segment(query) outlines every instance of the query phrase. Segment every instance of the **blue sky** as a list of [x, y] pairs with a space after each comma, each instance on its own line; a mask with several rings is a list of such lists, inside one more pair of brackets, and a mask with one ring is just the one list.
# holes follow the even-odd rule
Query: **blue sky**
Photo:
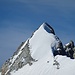
[[48, 23], [53, 27], [55, 31], [57, 36], [60, 38], [63, 43], [64, 44], [68, 42], [72, 39], [75, 43], [75, 0], [0, 0], [0, 68], [1, 66], [5, 61], [6, 60], [11, 56], [12, 56], [13, 52], [15, 52], [17, 48], [20, 44], [21, 42], [26, 40], [27, 38], [31, 36], [32, 32], [38, 28], [43, 22], [47, 22]]

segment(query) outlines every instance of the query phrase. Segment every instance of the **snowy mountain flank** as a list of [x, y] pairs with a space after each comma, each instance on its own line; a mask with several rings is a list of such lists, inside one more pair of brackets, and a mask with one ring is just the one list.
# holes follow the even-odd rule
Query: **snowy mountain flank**
[[17, 50], [13, 55], [12, 57], [11, 57], [3, 64], [1, 72], [1, 75], [75, 75], [75, 70], [74, 72], [75, 66], [75, 59], [72, 59], [65, 54], [56, 54], [55, 57], [53, 53], [54, 51], [55, 49], [56, 51], [56, 46], [59, 44], [60, 40], [56, 35], [52, 27], [46, 23], [43, 23], [33, 34], [33, 35], [24, 42], [22, 42], [20, 46], [19, 46]]

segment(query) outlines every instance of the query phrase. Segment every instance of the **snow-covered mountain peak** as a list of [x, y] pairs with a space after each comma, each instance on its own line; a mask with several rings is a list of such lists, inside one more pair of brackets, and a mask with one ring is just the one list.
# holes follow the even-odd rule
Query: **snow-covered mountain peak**
[[[11, 72], [15, 70], [17, 70], [22, 67], [27, 64], [31, 65], [31, 62], [35, 60], [42, 60], [46, 55], [46, 57], [49, 56], [51, 58], [53, 58], [52, 47], [54, 47], [58, 41], [56, 38], [55, 32], [54, 32], [53, 28], [46, 23], [44, 23], [34, 32], [32, 37], [28, 38], [26, 42], [22, 42], [18, 49], [17, 50], [10, 59], [6, 61], [2, 68], [2, 73], [6, 75], [7, 75]], [[7, 70], [5, 70], [6, 67]]]
[[[19, 47], [18, 49], [11, 58], [7, 61], [5, 63], [2, 67], [2, 71], [1, 75], [75, 75], [75, 70], [74, 72], [75, 64], [75, 60], [70, 59], [69, 57], [60, 55], [56, 55], [54, 59], [53, 52], [54, 48], [56, 51], [56, 48], [57, 44], [61, 41], [60, 40], [55, 34], [55, 32], [53, 28], [47, 23], [43, 23], [33, 34], [31, 37], [26, 40], [26, 42], [22, 42], [22, 43]], [[56, 63], [54, 62], [55, 60], [56, 62]]]
[[[45, 55], [48, 55], [48, 52], [52, 57], [53, 55], [52, 50], [52, 46], [55, 46], [56, 44], [56, 42], [57, 44], [59, 39], [57, 40], [58, 37], [56, 36], [54, 31], [53, 28], [46, 23], [44, 23], [37, 29], [39, 30], [35, 31], [33, 36], [30, 40], [30, 44], [32, 49], [31, 48], [32, 57], [36, 59], [40, 59], [41, 58]], [[42, 46], [43, 46], [43, 47], [42, 48]]]
[[46, 22], [42, 24], [39, 28], [39, 29], [43, 29], [42, 28], [48, 32], [49, 33], [51, 33], [55, 35], [54, 29], [47, 23]]

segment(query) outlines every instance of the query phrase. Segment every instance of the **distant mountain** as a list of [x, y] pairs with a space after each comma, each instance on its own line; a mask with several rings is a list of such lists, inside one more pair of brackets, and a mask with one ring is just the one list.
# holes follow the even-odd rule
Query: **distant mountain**
[[75, 64], [75, 59], [71, 59], [65, 55], [64, 56], [62, 55], [58, 55], [58, 54], [54, 57], [53, 53], [53, 49], [56, 49], [56, 47], [61, 40], [57, 37], [53, 28], [47, 23], [43, 23], [32, 35], [31, 37], [26, 40], [26, 41], [21, 43], [21, 44], [18, 48], [16, 52], [14, 53], [12, 57], [8, 58], [10, 59], [8, 60], [3, 64], [2, 69], [2, 75], [75, 75], [75, 70], [74, 72]]

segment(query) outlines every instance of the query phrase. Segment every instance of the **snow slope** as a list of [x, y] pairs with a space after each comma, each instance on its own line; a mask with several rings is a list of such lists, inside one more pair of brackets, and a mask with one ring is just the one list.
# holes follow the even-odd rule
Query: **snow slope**
[[61, 68], [59, 69], [58, 70], [56, 65], [53, 65], [54, 59], [52, 52], [52, 47], [56, 46], [56, 44], [57, 44], [59, 40], [56, 39], [56, 35], [55, 35], [51, 33], [50, 32], [50, 28], [45, 24], [47, 23], [43, 23], [39, 28], [29, 40], [30, 45], [31, 49], [30, 48], [31, 54], [31, 55], [34, 59], [38, 60], [37, 62], [33, 62], [33, 63], [30, 67], [28, 64], [22, 67], [22, 68], [15, 72], [12, 72], [11, 75], [75, 75], [75, 70], [74, 72], [75, 64], [75, 60], [73, 59], [71, 59], [65, 56], [58, 55], [55, 57], [58, 62], [60, 63], [59, 67]]

